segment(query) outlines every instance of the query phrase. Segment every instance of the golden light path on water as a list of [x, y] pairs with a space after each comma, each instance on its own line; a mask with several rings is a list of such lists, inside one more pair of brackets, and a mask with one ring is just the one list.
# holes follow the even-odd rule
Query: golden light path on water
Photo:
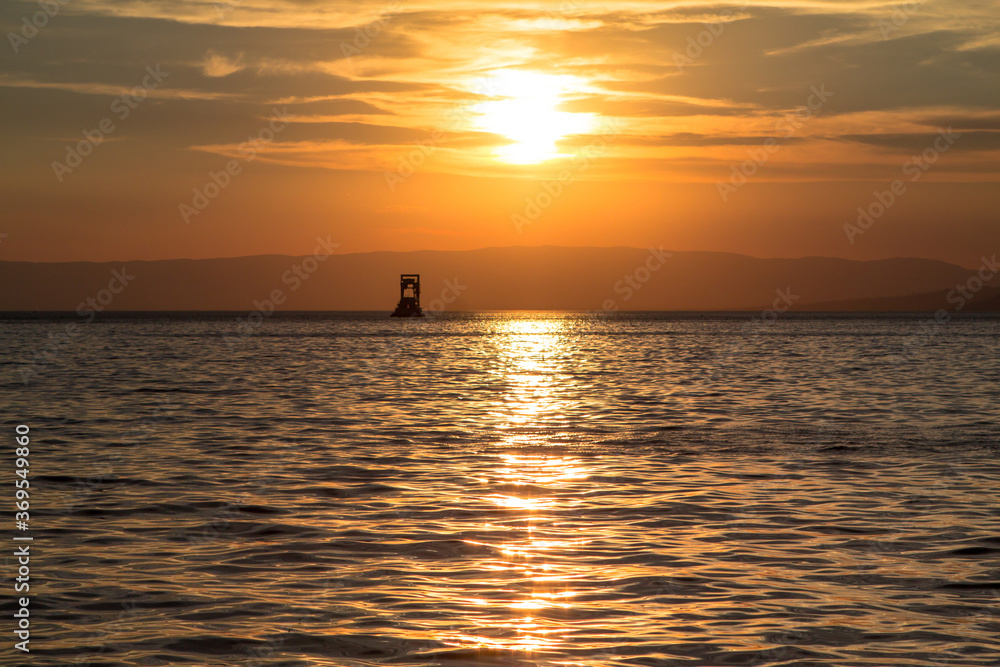
[[[509, 613], [494, 615], [481, 635], [459, 637], [444, 641], [460, 647], [523, 651], [530, 655], [542, 650], [556, 651], [563, 646], [565, 629], [538, 617], [538, 610], [572, 607], [573, 580], [581, 575], [554, 565], [551, 555], [568, 553], [585, 546], [586, 537], [569, 538], [564, 535], [552, 535], [552, 512], [568, 509], [556, 494], [571, 484], [584, 483], [590, 473], [579, 459], [562, 456], [503, 454], [498, 456], [491, 482], [510, 492], [486, 496], [489, 501], [520, 516], [520, 526], [517, 539], [484, 545], [496, 549], [505, 559], [487, 565], [485, 569], [499, 576], [527, 582], [520, 594], [503, 601], [476, 599], [468, 601], [475, 606], [502, 605]], [[557, 404], [555, 383], [559, 381], [558, 357], [563, 321], [547, 319], [512, 319], [503, 323], [499, 332], [497, 352], [508, 390], [505, 397], [507, 422], [512, 429], [545, 423], [556, 416]], [[540, 444], [515, 433], [505, 438], [508, 446]]]
[[[469, 544], [490, 549], [493, 555], [474, 564], [491, 595], [462, 599], [469, 613], [462, 626], [479, 628], [479, 632], [437, 635], [436, 640], [460, 650], [520, 655], [531, 665], [580, 665], [613, 664], [623, 637], [627, 644], [690, 642], [692, 633], [711, 636], [713, 626], [731, 627], [740, 605], [729, 595], [696, 599], [685, 594], [685, 580], [700, 580], [744, 578], [744, 585], [777, 588], [779, 599], [785, 596], [780, 583], [770, 581], [771, 568], [751, 566], [754, 556], [734, 554], [727, 536], [738, 531], [761, 543], [757, 558], [784, 561], [793, 547], [768, 547], [769, 538], [781, 529], [757, 523], [749, 498], [765, 504], [770, 488], [751, 487], [744, 481], [723, 481], [726, 462], [677, 470], [677, 484], [658, 470], [647, 498], [603, 492], [602, 484], [615, 471], [599, 459], [571, 456], [542, 433], [557, 433], [568, 424], [566, 414], [576, 381], [567, 367], [580, 352], [565, 319], [520, 317], [501, 321], [494, 338], [496, 366], [506, 392], [491, 417], [503, 439], [503, 449], [530, 453], [497, 453], [478, 480], [493, 491], [481, 499], [505, 511], [503, 522], [483, 524], [484, 535], [503, 529], [507, 535], [500, 539], [469, 539]], [[768, 634], [748, 620], [746, 629], [715, 640], [730, 651], [757, 651], [760, 661], [797, 655], [788, 645], [801, 637], [790, 623], [782, 634]], [[705, 497], [703, 488], [717, 488], [722, 499], [701, 521], [691, 521], [645, 520], [634, 526], [614, 520], [635, 506], [696, 504]], [[865, 605], [867, 596], [818, 582], [811, 593], [839, 605]], [[792, 479], [782, 483], [788, 504], [819, 495], [811, 484]], [[927, 574], [926, 567], [901, 566], [879, 559], [878, 567], [900, 576]], [[839, 559], [844, 569], [864, 571], [872, 567], [870, 553]], [[870, 632], [884, 632], [908, 623], [905, 613], [867, 626]], [[769, 464], [741, 463], [740, 472], [751, 477], [770, 475]], [[849, 622], [851, 616], [833, 612], [827, 622]], [[624, 604], [621, 587], [641, 589]], [[905, 653], [883, 658], [887, 665], [906, 660]], [[574, 659], [582, 649], [590, 651], [589, 659]], [[663, 522], [664, 528], [643, 528]]]
[[[716, 426], [719, 417], [809, 419], [840, 389], [846, 402], [872, 384], [945, 391], [925, 364], [887, 369], [888, 379], [857, 375], [848, 388], [822, 384], [829, 364], [855, 367], [857, 355], [896, 338], [872, 339], [869, 322], [778, 323], [787, 335], [762, 337], [719, 379], [704, 369], [740, 322], [625, 320], [533, 313], [469, 315], [429, 322], [388, 323], [385, 317], [276, 321], [247, 347], [232, 353], [221, 335], [229, 324], [207, 320], [123, 324], [92, 341], [119, 351], [96, 372], [55, 376], [85, 391], [89, 415], [133, 414], [157, 426], [146, 442], [122, 447], [119, 425], [61, 421], [68, 407], [49, 391], [36, 419], [49, 445], [36, 452], [44, 514], [48, 560], [36, 594], [69, 613], [47, 612], [41, 665], [63, 665], [82, 655], [93, 664], [299, 664], [320, 667], [428, 666], [633, 667], [662, 664], [721, 665], [849, 664], [878, 667], [931, 664], [940, 657], [953, 666], [996, 664], [1000, 596], [997, 592], [996, 454], [964, 450], [897, 449], [898, 434], [846, 449], [859, 433], [829, 436], [784, 428], [779, 438]], [[975, 381], [961, 386], [962, 401], [990, 381], [982, 359], [995, 359], [995, 326], [978, 324], [963, 333], [952, 363]], [[150, 388], [171, 394], [175, 416], [157, 418]], [[112, 468], [90, 488], [77, 478], [110, 460]], [[808, 380], [781, 390], [771, 380], [794, 372]], [[15, 351], [31, 350], [38, 332], [14, 342]], [[832, 345], [853, 346], [851, 355], [826, 353]]]

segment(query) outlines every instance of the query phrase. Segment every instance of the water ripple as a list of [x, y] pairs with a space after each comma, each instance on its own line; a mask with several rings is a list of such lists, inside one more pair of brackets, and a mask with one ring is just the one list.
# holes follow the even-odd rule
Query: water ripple
[[[229, 319], [161, 319], [95, 324], [31, 385], [0, 376], [3, 405], [35, 432], [32, 461], [39, 585], [32, 588], [38, 647], [32, 665], [374, 665], [781, 666], [1000, 665], [1000, 515], [999, 511], [1000, 323], [989, 318], [954, 322], [925, 345], [913, 345], [917, 321], [809, 318], [779, 322], [763, 333], [745, 336], [740, 318], [529, 316], [491, 315], [396, 323], [373, 317], [276, 319], [234, 348], [226, 343]], [[13, 359], [25, 357], [56, 323], [3, 321], [0, 334]]]

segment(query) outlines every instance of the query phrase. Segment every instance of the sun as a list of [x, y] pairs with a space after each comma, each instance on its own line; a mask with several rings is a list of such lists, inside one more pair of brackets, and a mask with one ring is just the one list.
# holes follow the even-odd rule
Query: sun
[[474, 106], [478, 129], [505, 136], [513, 142], [496, 150], [496, 159], [513, 164], [532, 164], [562, 156], [557, 147], [557, 142], [567, 135], [588, 133], [593, 126], [593, 114], [558, 111], [557, 106], [566, 99], [567, 94], [582, 87], [577, 77], [516, 70], [501, 70], [495, 72], [483, 82], [482, 90], [492, 98]]

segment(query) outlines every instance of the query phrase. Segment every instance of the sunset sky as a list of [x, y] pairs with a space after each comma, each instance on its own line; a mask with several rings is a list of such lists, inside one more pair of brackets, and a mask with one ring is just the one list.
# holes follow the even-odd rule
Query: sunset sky
[[[736, 3], [674, 2], [319, 1], [48, 0], [48, 16], [37, 2], [0, 2], [3, 132], [0, 260], [117, 260], [311, 253], [318, 236], [330, 236], [342, 252], [525, 245], [660, 246], [672, 250], [719, 250], [765, 257], [834, 256], [863, 259], [899, 256], [934, 257], [973, 267], [1000, 247], [1000, 2], [946, 0], [904, 3], [799, 0]], [[877, 213], [858, 234], [858, 207]]]

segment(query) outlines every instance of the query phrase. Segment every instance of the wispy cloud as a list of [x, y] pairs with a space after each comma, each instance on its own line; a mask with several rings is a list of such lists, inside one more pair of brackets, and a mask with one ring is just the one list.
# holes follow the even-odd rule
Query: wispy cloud
[[[276, 104], [287, 105], [296, 119], [258, 162], [296, 184], [307, 171], [316, 178], [356, 178], [381, 183], [383, 171], [398, 169], [401, 157], [430, 141], [434, 146], [418, 169], [422, 177], [541, 179], [570, 161], [598, 135], [594, 129], [552, 138], [562, 157], [539, 165], [510, 165], [496, 158], [513, 137], [481, 121], [485, 102], [505, 97], [481, 88], [499, 70], [530, 72], [576, 82], [561, 92], [551, 118], [593, 118], [595, 127], [614, 122], [622, 128], [615, 142], [579, 178], [628, 183], [711, 183], [727, 177], [733, 164], [775, 133], [776, 122], [805, 104], [813, 85], [836, 92], [818, 115], [785, 141], [756, 182], [843, 182], [878, 178], [897, 169], [900, 156], [917, 149], [939, 127], [951, 126], [967, 135], [925, 181], [1000, 181], [1000, 12], [993, 1], [928, 0], [907, 5], [881, 0], [764, 0], [724, 2], [629, 0], [620, 2], [488, 0], [456, 2], [443, 0], [335, 2], [303, 0], [73, 0], [21, 52], [0, 59], [0, 101], [8, 111], [5, 148], [0, 167], [10, 184], [48, 178], [53, 146], [100, 121], [115, 98], [130, 93], [147, 65], [162, 65], [171, 77], [115, 135], [114, 146], [88, 164], [70, 187], [94, 186], [100, 175], [148, 174], [148, 188], [170, 199], [173, 185], [231, 155]], [[1, 32], [18, 31], [23, 16], [38, 6], [26, 0], [0, 3]], [[367, 211], [416, 212], [372, 204]]]

